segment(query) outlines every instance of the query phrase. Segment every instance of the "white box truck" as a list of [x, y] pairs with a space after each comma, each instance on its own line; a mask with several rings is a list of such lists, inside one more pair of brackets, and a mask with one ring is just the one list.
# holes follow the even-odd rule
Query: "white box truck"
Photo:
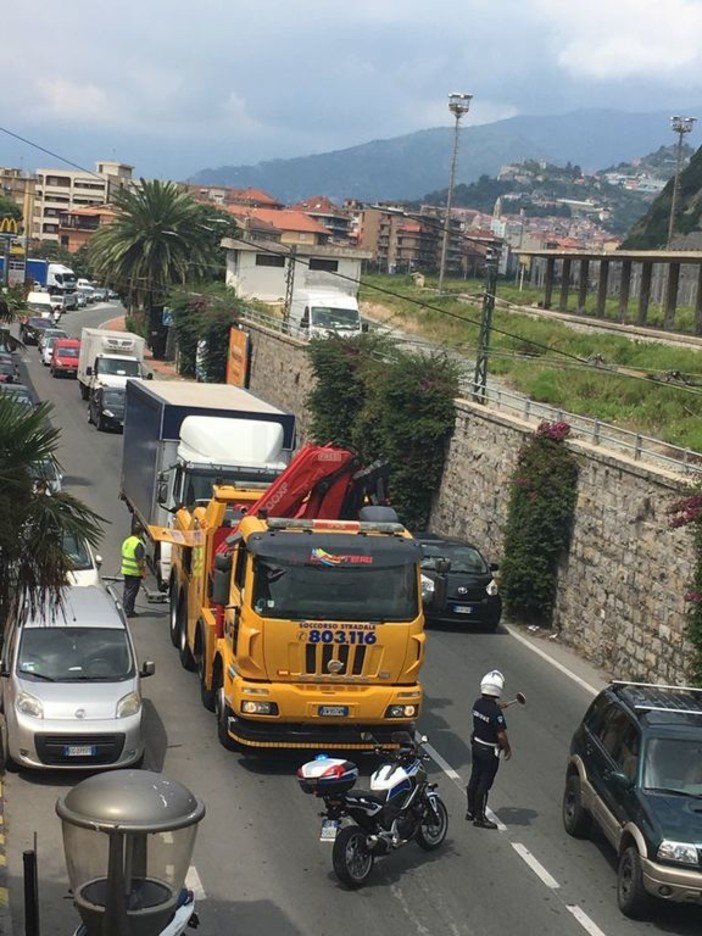
[[362, 324], [357, 298], [353, 295], [327, 288], [297, 290], [293, 295], [289, 313], [289, 320], [292, 334], [298, 337], [325, 337], [332, 334], [349, 336], [358, 334], [368, 329]]
[[[212, 484], [226, 484], [244, 488], [260, 488], [262, 493], [287, 466], [295, 444], [295, 416], [269, 404], [248, 391], [231, 385], [190, 382], [129, 380], [127, 384], [120, 497], [143, 526], [173, 527], [175, 511], [181, 506], [190, 509], [207, 503], [213, 495]], [[161, 590], [167, 589], [171, 568], [171, 545], [165, 542], [154, 542], [146, 538], [148, 558]]]
[[98, 385], [125, 388], [128, 378], [151, 376], [145, 374], [143, 365], [145, 349], [145, 338], [132, 333], [85, 327], [81, 333], [81, 343], [77, 373], [77, 378], [82, 399], [87, 400], [92, 389]]

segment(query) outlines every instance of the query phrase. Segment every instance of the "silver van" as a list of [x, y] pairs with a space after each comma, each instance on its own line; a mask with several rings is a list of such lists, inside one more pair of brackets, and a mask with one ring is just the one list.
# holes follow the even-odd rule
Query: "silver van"
[[0, 660], [2, 749], [6, 768], [15, 765], [34, 769], [107, 768], [140, 766], [144, 754], [143, 715], [140, 678], [152, 675], [156, 667], [148, 660], [138, 671], [133, 641], [120, 605], [106, 588], [92, 586], [66, 588], [63, 608], [54, 612], [45, 604], [33, 617], [26, 608], [7, 630]]

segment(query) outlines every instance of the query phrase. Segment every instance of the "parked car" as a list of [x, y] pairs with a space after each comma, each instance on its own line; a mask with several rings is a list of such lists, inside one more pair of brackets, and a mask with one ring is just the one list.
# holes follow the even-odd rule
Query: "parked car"
[[31, 316], [21, 321], [19, 333], [20, 340], [26, 345], [37, 345], [40, 336], [45, 329], [54, 327], [52, 319], [38, 316]]
[[154, 663], [146, 661], [139, 672], [132, 637], [119, 604], [108, 590], [95, 585], [65, 589], [63, 609], [53, 609], [48, 602], [32, 613], [26, 605], [5, 633], [0, 674], [4, 720], [2, 745], [6, 768], [15, 765], [37, 769], [113, 768], [139, 765], [144, 754], [143, 713], [140, 679], [154, 673]]
[[44, 330], [39, 337], [37, 345], [40, 355], [42, 355], [44, 350], [46, 341], [49, 337], [58, 338], [67, 338], [68, 336], [66, 331], [57, 327], [51, 327]]
[[17, 368], [14, 361], [4, 359], [0, 359], [0, 383], [14, 383], [18, 378]]
[[77, 290], [76, 293], [77, 308], [85, 308], [87, 305], [87, 296], [83, 291]]
[[81, 344], [80, 339], [72, 338], [61, 338], [53, 343], [51, 358], [49, 364], [51, 377], [66, 376], [77, 377], [78, 362], [79, 358]]
[[44, 482], [50, 494], [56, 494], [61, 492], [63, 477], [58, 464], [54, 458], [46, 458], [34, 464], [32, 468], [31, 473], [35, 483]]
[[655, 897], [671, 902], [702, 904], [702, 866], [700, 855], [702, 832], [702, 689], [615, 681], [596, 696], [574, 734], [566, 774], [563, 802], [563, 820], [566, 831], [575, 838], [585, 837], [595, 822], [617, 854], [617, 899], [620, 910], [632, 919], [646, 916]]
[[17, 383], [0, 383], [0, 396], [12, 399], [23, 405], [30, 406], [34, 406], [36, 402], [31, 390], [27, 386]]
[[423, 602], [426, 620], [430, 624], [451, 624], [495, 630], [499, 624], [502, 612], [502, 601], [494, 575], [499, 566], [486, 560], [476, 545], [466, 541], [425, 532], [416, 536], [423, 553], [421, 565]]
[[68, 555], [73, 569], [69, 575], [70, 584], [80, 586], [101, 585], [100, 570], [103, 560], [101, 555], [94, 553], [89, 543], [85, 540], [68, 533], [63, 534], [63, 551]]
[[114, 290], [110, 290], [109, 289], [107, 298], [111, 301], [118, 300], [122, 299], [121, 298], [120, 294]]
[[89, 398], [88, 407], [88, 420], [95, 425], [98, 431], [105, 431], [106, 429], [123, 430], [124, 424], [125, 402], [125, 389], [118, 387], [100, 387], [94, 389]]

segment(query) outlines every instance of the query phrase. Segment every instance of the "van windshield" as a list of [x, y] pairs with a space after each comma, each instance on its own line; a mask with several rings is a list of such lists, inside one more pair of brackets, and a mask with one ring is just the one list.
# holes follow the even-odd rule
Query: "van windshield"
[[132, 655], [126, 632], [120, 628], [76, 627], [59, 625], [54, 627], [23, 627], [17, 662], [17, 673], [21, 678], [39, 681], [67, 682], [80, 681], [120, 681], [135, 677], [135, 670]]
[[131, 376], [138, 377], [140, 374], [139, 362], [133, 359], [101, 358], [98, 361], [98, 372], [103, 375], [124, 376]]
[[327, 306], [312, 306], [311, 311], [311, 322], [312, 326], [331, 329], [336, 328], [359, 329], [359, 313], [357, 309], [350, 309]]

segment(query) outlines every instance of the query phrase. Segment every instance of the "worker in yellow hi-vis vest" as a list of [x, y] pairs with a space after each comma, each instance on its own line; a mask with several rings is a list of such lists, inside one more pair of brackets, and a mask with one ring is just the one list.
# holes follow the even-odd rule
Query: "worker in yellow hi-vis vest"
[[121, 573], [124, 579], [123, 602], [124, 611], [127, 617], [136, 617], [135, 603], [141, 583], [146, 571], [146, 551], [142, 538], [142, 529], [138, 523], [134, 522], [129, 536], [123, 541], [121, 551]]

